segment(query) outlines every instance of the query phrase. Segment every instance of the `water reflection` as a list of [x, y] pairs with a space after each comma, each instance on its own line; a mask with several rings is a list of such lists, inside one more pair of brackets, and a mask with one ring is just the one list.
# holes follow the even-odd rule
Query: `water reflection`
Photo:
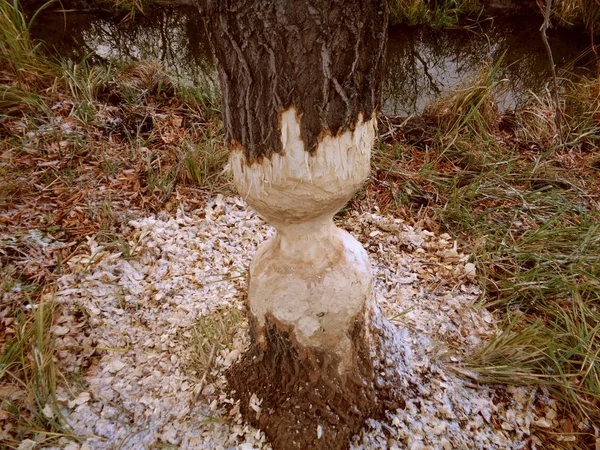
[[[396, 27], [391, 29], [388, 47], [388, 61], [384, 92], [383, 111], [389, 114], [406, 115], [420, 112], [430, 100], [477, 73], [485, 62], [493, 63], [506, 52], [499, 76], [506, 79], [501, 109], [521, 106], [530, 96], [529, 92], [540, 93], [550, 77], [549, 63], [539, 33], [539, 24], [537, 18], [508, 21], [486, 21], [467, 30], [449, 30], [436, 33], [424, 27]], [[150, 57], [159, 59], [170, 72], [182, 81], [195, 82], [209, 78], [214, 80], [214, 70], [199, 13], [193, 8], [162, 8], [154, 11], [145, 17], [136, 17], [135, 21], [121, 22], [113, 18], [77, 13], [62, 15], [47, 15], [39, 20], [34, 30], [35, 37], [45, 41], [48, 47], [55, 50], [62, 56], [77, 61], [91, 53], [93, 59], [106, 63], [131, 61]], [[550, 35], [557, 68], [563, 68], [590, 44], [585, 36], [574, 32], [560, 31]], [[583, 58], [576, 69], [580, 70], [588, 61]]]
[[[422, 111], [427, 103], [435, 97], [456, 87], [464, 81], [475, 76], [488, 65], [492, 65], [505, 55], [497, 77], [506, 81], [501, 84], [500, 105], [501, 109], [520, 107], [531, 98], [530, 92], [538, 94], [544, 89], [551, 76], [551, 70], [535, 19], [513, 19], [509, 21], [487, 21], [466, 30], [449, 30], [435, 33], [426, 28], [391, 28], [388, 46], [388, 67], [384, 92], [384, 110], [391, 114], [408, 114]], [[552, 34], [551, 41], [556, 65], [559, 69], [567, 67], [573, 58], [585, 51], [590, 44], [584, 35], [563, 30]], [[572, 71], [582, 71], [590, 61], [583, 58]]]
[[141, 16], [129, 21], [119, 21], [111, 16], [101, 16], [77, 13], [41, 17], [34, 29], [34, 36], [45, 42], [46, 46], [64, 57], [77, 61], [90, 53], [94, 61], [108, 63], [123, 63], [148, 58], [155, 58], [161, 61], [171, 74], [184, 81], [199, 81], [214, 72], [209, 49], [201, 19], [195, 8], [165, 8], [156, 10], [146, 16]]

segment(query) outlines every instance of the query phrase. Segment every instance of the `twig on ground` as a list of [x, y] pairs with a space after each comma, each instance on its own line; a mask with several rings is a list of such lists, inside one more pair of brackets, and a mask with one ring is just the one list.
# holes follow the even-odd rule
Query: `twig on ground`
[[195, 401], [197, 401], [199, 396], [200, 396], [206, 382], [207, 376], [211, 369], [216, 353], [217, 345], [216, 341], [212, 346], [207, 365], [206, 369], [200, 381], [198, 389], [196, 393]]

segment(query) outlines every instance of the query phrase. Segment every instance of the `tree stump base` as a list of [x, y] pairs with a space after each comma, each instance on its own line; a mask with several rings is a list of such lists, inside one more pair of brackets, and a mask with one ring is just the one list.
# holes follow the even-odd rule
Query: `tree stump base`
[[[390, 368], [378, 355], [390, 355], [389, 345], [393, 343], [393, 326], [378, 314], [371, 312], [372, 320], [356, 318], [353, 328], [348, 333], [354, 347], [352, 357], [354, 362], [352, 371], [340, 375], [336, 356], [328, 354], [318, 348], [304, 348], [295, 340], [292, 329], [280, 323], [272, 316], [266, 316], [262, 343], [258, 344], [256, 336], [252, 336], [251, 349], [227, 372], [227, 379], [234, 398], [240, 401], [240, 412], [247, 422], [264, 431], [275, 450], [310, 449], [339, 450], [348, 448], [352, 436], [360, 432], [368, 418], [383, 419], [386, 411], [404, 407], [404, 403], [394, 389], [400, 382], [398, 372]], [[257, 320], [251, 317], [252, 329], [256, 335]]]
[[392, 383], [399, 377], [384, 369], [378, 355], [386, 355], [387, 328], [372, 304], [372, 273], [365, 249], [348, 233], [335, 227], [332, 218], [369, 177], [371, 150], [375, 140], [388, 19], [388, 0], [289, 1], [285, 0], [199, 1], [207, 26], [207, 34], [217, 65], [223, 101], [223, 116], [234, 184], [240, 195], [278, 232], [260, 247], [249, 268], [248, 306], [253, 334], [251, 348], [228, 372], [229, 385], [245, 420], [266, 432], [275, 450], [300, 449], [347, 449], [351, 436], [359, 432], [367, 418], [382, 418], [387, 408], [394, 408]]

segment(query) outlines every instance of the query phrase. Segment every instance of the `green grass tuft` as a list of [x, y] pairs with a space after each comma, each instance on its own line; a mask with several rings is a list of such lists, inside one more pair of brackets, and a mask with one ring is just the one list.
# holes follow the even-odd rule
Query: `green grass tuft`
[[13, 327], [14, 333], [4, 345], [0, 357], [0, 382], [5, 392], [11, 392], [4, 399], [2, 407], [9, 415], [8, 420], [16, 425], [8, 444], [17, 447], [22, 440], [29, 439], [48, 446], [61, 437], [73, 437], [58, 406], [56, 390], [58, 376], [54, 361], [55, 357], [54, 338], [51, 332], [54, 314], [54, 305], [41, 300], [36, 304], [31, 304], [33, 311], [29, 313], [19, 313], [15, 319]]
[[426, 24], [435, 29], [451, 28], [457, 26], [460, 19], [463, 17], [474, 14], [481, 10], [482, 6], [481, 0], [445, 0], [441, 1], [423, 0], [392, 0], [390, 7], [390, 22], [393, 24], [400, 24], [415, 25]]
[[39, 43], [35, 43], [31, 38], [30, 33], [31, 25], [39, 13], [50, 5], [55, 0], [47, 1], [28, 21], [23, 13], [17, 0], [0, 0], [0, 83], [11, 87], [25, 89], [38, 87], [46, 83], [53, 74], [50, 63], [39, 51]]

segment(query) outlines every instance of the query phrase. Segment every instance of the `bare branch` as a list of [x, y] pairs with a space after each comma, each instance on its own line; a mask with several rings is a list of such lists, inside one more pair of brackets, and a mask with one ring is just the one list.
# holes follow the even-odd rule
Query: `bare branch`
[[553, 80], [553, 88], [555, 107], [555, 121], [561, 144], [565, 142], [563, 130], [563, 117], [560, 105], [558, 78], [552, 52], [547, 35], [547, 30], [551, 27], [550, 20], [552, 8], [552, 0], [546, 0], [545, 19], [540, 29], [543, 41], [549, 58]]

